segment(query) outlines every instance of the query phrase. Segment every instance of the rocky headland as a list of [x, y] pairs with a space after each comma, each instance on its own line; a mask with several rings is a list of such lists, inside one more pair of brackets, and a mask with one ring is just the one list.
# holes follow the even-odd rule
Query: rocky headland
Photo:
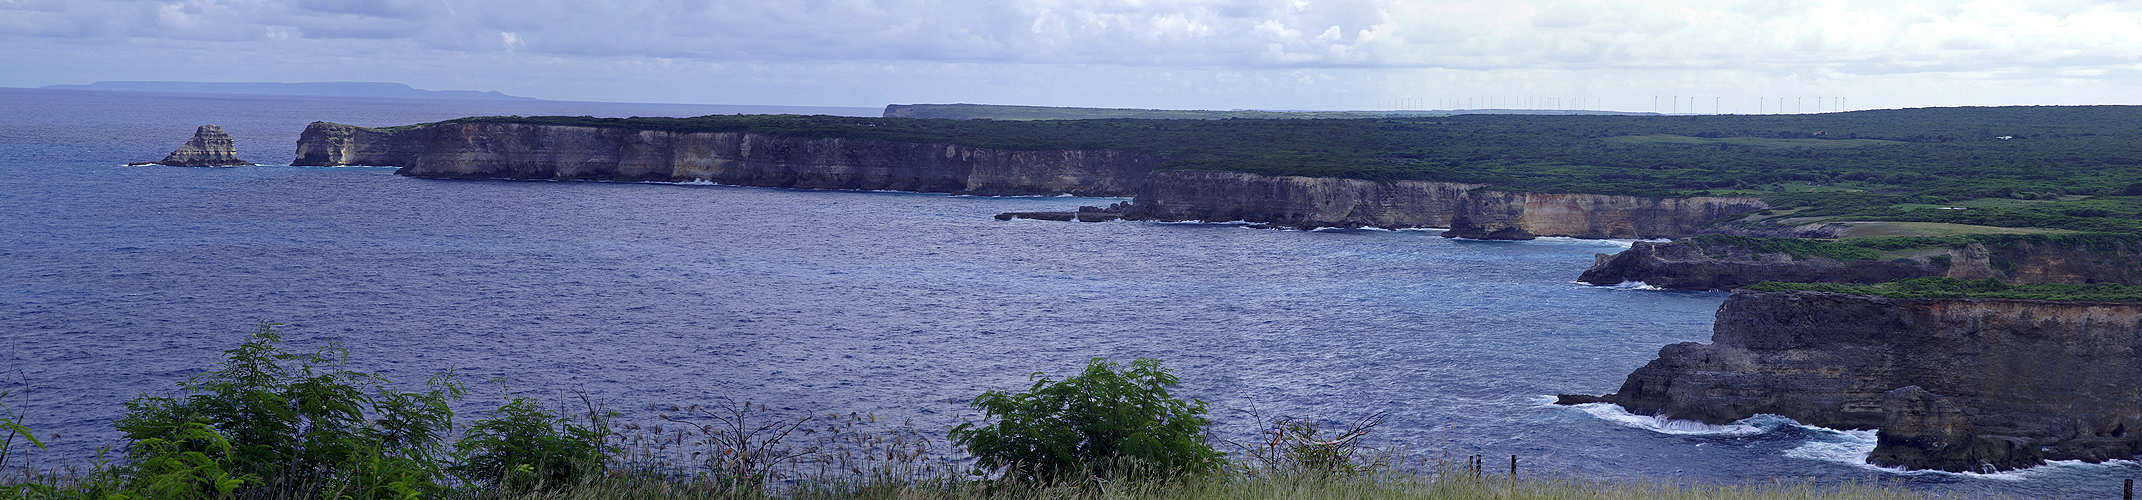
[[234, 140], [219, 125], [207, 124], [198, 127], [196, 133], [187, 142], [159, 161], [137, 162], [128, 165], [156, 165], [198, 167], [218, 167], [255, 165], [254, 163], [240, 159], [236, 155]]
[[376, 129], [315, 121], [299, 136], [296, 165], [332, 166], [343, 165], [397, 166], [399, 175], [430, 178], [584, 180], [660, 182], [705, 182], [750, 186], [814, 189], [886, 190], [986, 195], [1031, 195], [1130, 196], [1147, 173], [1166, 161], [1161, 155], [1106, 150], [1010, 151], [941, 144], [926, 144], [839, 138], [801, 138], [739, 132], [683, 132], [578, 126], [510, 123], [446, 123], [391, 129]]
[[1064, 212], [1029, 217], [1067, 220], [1244, 221], [1271, 227], [1310, 229], [1321, 227], [1452, 228], [1445, 236], [1484, 239], [1527, 239], [1546, 236], [1589, 238], [1670, 238], [1687, 236], [1716, 219], [1767, 208], [1759, 199], [1709, 197], [1670, 199], [1581, 194], [1518, 193], [1487, 190], [1476, 184], [1417, 181], [1379, 182], [1355, 179], [1259, 175], [1225, 171], [1164, 169], [1166, 155], [1112, 150], [1023, 151], [867, 139], [790, 137], [748, 132], [685, 132], [608, 127], [484, 121], [453, 122], [378, 129], [323, 122], [311, 123], [298, 140], [296, 165], [325, 166], [353, 165], [398, 166], [400, 175], [431, 178], [697, 182], [785, 188], [914, 191], [996, 196], [1019, 195], [1135, 196], [1134, 203], [1117, 214]]
[[1889, 298], [1822, 292], [1741, 290], [1730, 296], [1717, 313], [1712, 344], [1684, 343], [1666, 346], [1655, 360], [1632, 373], [1617, 392], [1601, 397], [1563, 395], [1561, 403], [1610, 402], [1636, 414], [1723, 424], [1760, 414], [1777, 414], [1811, 425], [1843, 429], [1878, 429], [1878, 444], [1867, 461], [1880, 466], [1957, 471], [2007, 470], [2041, 465], [2047, 460], [2100, 461], [2133, 458], [2142, 452], [2142, 333], [2142, 304], [1963, 298]]
[[[2057, 283], [2078, 284], [2113, 283], [2142, 286], [2142, 239], [2101, 237], [2086, 240], [2044, 236], [2014, 235], [1890, 252], [1879, 258], [1842, 258], [1820, 255], [1795, 254], [1750, 244], [1758, 239], [1705, 237], [1673, 242], [1637, 242], [1620, 254], [1597, 254], [1595, 264], [1580, 276], [1579, 281], [1599, 285], [1639, 282], [1662, 288], [1705, 290], [1728, 290], [1765, 281], [1869, 284], [1920, 277], [1971, 279], [1994, 278], [2012, 284]], [[1870, 257], [1877, 252], [1864, 251]]]

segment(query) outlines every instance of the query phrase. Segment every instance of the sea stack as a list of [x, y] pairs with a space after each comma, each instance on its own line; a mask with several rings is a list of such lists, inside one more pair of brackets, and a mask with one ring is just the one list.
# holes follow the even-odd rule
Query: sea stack
[[213, 167], [255, 165], [254, 163], [237, 158], [233, 139], [220, 127], [212, 124], [199, 126], [194, 136], [183, 145], [159, 161], [130, 163], [130, 165], [155, 165], [201, 167]]

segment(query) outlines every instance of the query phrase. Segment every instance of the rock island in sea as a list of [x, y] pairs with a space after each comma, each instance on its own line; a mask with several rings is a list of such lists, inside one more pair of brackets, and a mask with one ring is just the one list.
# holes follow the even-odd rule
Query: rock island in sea
[[156, 161], [131, 163], [128, 165], [155, 165], [201, 167], [247, 166], [256, 164], [237, 158], [233, 139], [219, 125], [205, 124], [198, 127], [195, 135], [184, 144], [161, 160]]

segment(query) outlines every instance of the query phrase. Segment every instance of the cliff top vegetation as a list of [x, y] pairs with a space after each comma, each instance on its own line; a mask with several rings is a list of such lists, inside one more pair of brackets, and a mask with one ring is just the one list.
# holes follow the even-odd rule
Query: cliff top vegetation
[[1945, 236], [1909, 236], [1853, 238], [1840, 240], [1827, 240], [1708, 234], [1679, 240], [1675, 243], [1693, 246], [1713, 258], [1724, 258], [1741, 251], [1757, 254], [1786, 254], [1797, 260], [1821, 257], [1843, 262], [1884, 259], [1882, 253], [1944, 248], [1961, 248], [1975, 243], [1990, 248], [2005, 248], [2020, 245], [2034, 245], [2061, 248], [2081, 248], [2103, 252], [2142, 250], [2142, 235], [2127, 233], [2076, 233], [2030, 234], [1988, 233]]
[[1877, 284], [1809, 283], [1785, 283], [1768, 281], [1743, 288], [1755, 291], [1813, 291], [1896, 298], [1974, 298], [2096, 302], [2142, 302], [2142, 288], [2117, 284], [2043, 284], [2009, 285], [1993, 279], [1965, 280], [1950, 278], [1930, 277], [1900, 280]]
[[1265, 175], [1296, 175], [1393, 181], [1406, 179], [1476, 183], [1513, 191], [1590, 193], [1656, 197], [1755, 196], [1800, 220], [1910, 221], [2142, 234], [2142, 106], [2082, 106], [2074, 107], [1931, 108], [1794, 115], [1631, 116], [1627, 115], [1475, 115], [1333, 119], [1209, 119], [965, 120], [780, 115], [722, 115], [688, 118], [470, 117], [453, 122], [508, 122], [703, 132], [752, 132], [811, 138], [836, 137], [961, 145], [1014, 150], [1111, 149], [1158, 153], [1173, 157], [1167, 168], [1241, 171]]

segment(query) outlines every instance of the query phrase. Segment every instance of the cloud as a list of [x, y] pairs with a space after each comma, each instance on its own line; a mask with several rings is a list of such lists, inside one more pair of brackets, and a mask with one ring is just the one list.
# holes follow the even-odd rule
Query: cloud
[[[1084, 78], [1152, 78], [1188, 89], [1177, 94], [1284, 99], [1283, 93], [1215, 92], [1229, 85], [1268, 85], [1333, 97], [1338, 89], [1382, 85], [1403, 93], [1425, 86], [1567, 93], [1698, 85], [1727, 88], [1812, 89], [1834, 82], [1890, 82], [1911, 76], [1959, 81], [2118, 82], [2142, 71], [2142, 2], [1939, 0], [824, 0], [41, 0], [0, 0], [0, 62], [18, 68], [49, 67], [123, 75], [140, 67], [98, 62], [119, 54], [154, 53], [157, 60], [214, 59], [219, 54], [243, 54], [266, 74], [342, 74], [376, 60], [380, 68], [436, 65], [449, 71], [483, 62], [493, 88], [537, 79], [516, 74], [571, 67], [605, 67], [613, 82], [679, 79], [675, 90], [750, 67], [823, 73], [869, 86], [878, 72], [927, 86], [1004, 84], [1006, 93], [1069, 94], [1036, 87]], [[207, 64], [173, 65], [206, 68], [201, 75], [166, 74], [158, 78], [228, 79]], [[783, 80], [766, 88], [832, 88]], [[738, 85], [759, 85], [759, 80], [718, 77]], [[1021, 74], [992, 76], [984, 67]], [[961, 68], [935, 77], [931, 68]]]

